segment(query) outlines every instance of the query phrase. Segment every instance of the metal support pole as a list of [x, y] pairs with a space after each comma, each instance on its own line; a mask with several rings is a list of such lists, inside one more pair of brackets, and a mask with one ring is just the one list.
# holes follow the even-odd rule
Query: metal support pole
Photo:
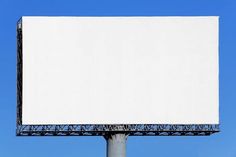
[[105, 137], [107, 144], [107, 157], [126, 157], [126, 142], [128, 135], [120, 133], [118, 134], [109, 135], [105, 136]]

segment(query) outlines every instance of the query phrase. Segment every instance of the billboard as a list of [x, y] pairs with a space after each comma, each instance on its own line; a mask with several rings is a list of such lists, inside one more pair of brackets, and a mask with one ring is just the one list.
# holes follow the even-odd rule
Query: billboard
[[218, 66], [218, 17], [158, 17], [152, 16], [150, 17], [24, 17], [17, 23], [18, 42], [17, 87], [18, 85], [17, 135], [103, 135], [108, 132], [126, 132], [132, 135], [189, 135], [198, 134], [208, 135], [219, 130], [219, 90], [218, 79], [219, 73]]

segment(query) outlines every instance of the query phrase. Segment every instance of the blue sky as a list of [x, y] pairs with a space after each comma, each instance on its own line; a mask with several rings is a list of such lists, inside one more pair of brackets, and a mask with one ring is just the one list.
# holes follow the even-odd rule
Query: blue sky
[[106, 145], [105, 140], [101, 137], [15, 137], [16, 107], [16, 22], [21, 16], [28, 15], [60, 15], [67, 16], [71, 15], [75, 16], [94, 15], [94, 16], [105, 15], [109, 16], [116, 15], [134, 15], [177, 16], [184, 15], [188, 16], [193, 15], [212, 15], [220, 16], [220, 112], [221, 132], [217, 134], [207, 137], [129, 137], [127, 144], [127, 157], [150, 156], [171, 157], [175, 156], [188, 157], [204, 157], [208, 156], [221, 157], [236, 157], [236, 127], [235, 123], [236, 99], [236, 49], [235, 45], [236, 29], [236, 0], [85, 0], [0, 0], [0, 125], [0, 156], [5, 157], [11, 157], [15, 156], [22, 157], [26, 157], [30, 156], [37, 157], [49, 157], [53, 156], [62, 157], [76, 157], [80, 156], [87, 157], [104, 157], [106, 153], [105, 151]]

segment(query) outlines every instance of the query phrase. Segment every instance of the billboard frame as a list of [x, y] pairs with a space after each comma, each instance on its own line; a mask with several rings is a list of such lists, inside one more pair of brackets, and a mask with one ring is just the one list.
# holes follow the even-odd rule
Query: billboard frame
[[105, 124], [71, 124], [65, 125], [67, 124], [50, 125], [52, 124], [44, 125], [26, 125], [22, 124], [22, 92], [23, 68], [22, 35], [22, 20], [20, 19], [17, 23], [17, 110], [16, 135], [19, 136], [105, 136], [119, 133], [126, 134], [130, 136], [206, 136], [215, 133], [219, 132], [219, 124], [111, 124], [113, 125]]

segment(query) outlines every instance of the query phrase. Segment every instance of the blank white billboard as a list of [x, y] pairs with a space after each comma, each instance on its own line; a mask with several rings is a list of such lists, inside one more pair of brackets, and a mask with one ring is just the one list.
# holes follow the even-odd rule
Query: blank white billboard
[[22, 17], [23, 52], [23, 70], [22, 124], [215, 124], [219, 124], [218, 67], [218, 17]]

